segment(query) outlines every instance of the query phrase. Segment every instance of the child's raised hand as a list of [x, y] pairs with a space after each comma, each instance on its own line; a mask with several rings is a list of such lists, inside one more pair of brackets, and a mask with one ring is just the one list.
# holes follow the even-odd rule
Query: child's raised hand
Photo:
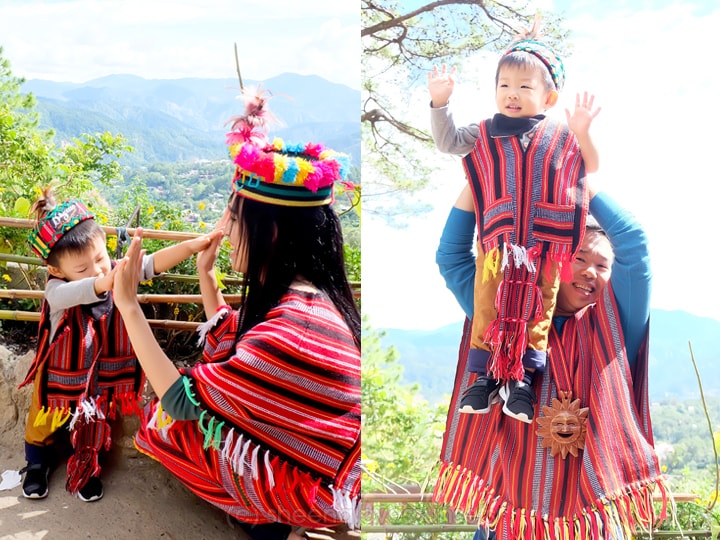
[[431, 96], [432, 107], [442, 107], [446, 106], [454, 89], [456, 68], [452, 67], [448, 72], [444, 63], [439, 71], [438, 66], [434, 66], [432, 71], [428, 71], [428, 89]]
[[113, 295], [115, 304], [121, 311], [132, 306], [137, 305], [137, 290], [141, 275], [142, 258], [145, 252], [142, 248], [142, 229], [137, 228], [134, 236], [127, 251], [126, 255], [123, 259], [119, 261], [116, 267], [113, 271], [115, 273], [113, 281]]
[[116, 264], [107, 275], [102, 274], [95, 279], [94, 286], [95, 294], [98, 296], [113, 289], [114, 278], [117, 271], [118, 265]]
[[565, 109], [569, 129], [577, 136], [582, 137], [589, 133], [590, 126], [593, 120], [601, 111], [600, 107], [593, 109], [594, 99], [594, 95], [584, 92], [583, 96], [581, 101], [580, 93], [576, 95], [575, 111], [571, 114], [569, 110]]

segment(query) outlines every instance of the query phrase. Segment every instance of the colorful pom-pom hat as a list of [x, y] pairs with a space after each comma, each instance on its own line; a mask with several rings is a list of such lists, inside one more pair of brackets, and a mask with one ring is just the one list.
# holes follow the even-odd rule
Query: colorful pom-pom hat
[[295, 144], [286, 143], [278, 137], [270, 142], [266, 137], [264, 128], [269, 115], [263, 93], [243, 95], [247, 106], [245, 115], [232, 119], [232, 130], [226, 135], [230, 155], [236, 167], [232, 183], [232, 191], [239, 196], [271, 204], [304, 207], [328, 205], [333, 202], [335, 181], [345, 181], [348, 170], [349, 156], [315, 143]]

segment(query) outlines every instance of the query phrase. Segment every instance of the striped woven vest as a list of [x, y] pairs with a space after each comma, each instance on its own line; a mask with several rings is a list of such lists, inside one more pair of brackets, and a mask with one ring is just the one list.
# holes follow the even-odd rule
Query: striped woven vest
[[519, 137], [490, 137], [490, 119], [479, 124], [480, 134], [473, 149], [462, 161], [477, 203], [477, 225], [484, 253], [508, 243], [530, 248], [539, 244], [542, 256], [547, 252], [552, 259], [561, 262], [570, 260], [580, 246], [584, 229], [588, 202], [584, 187], [584, 166], [576, 139], [566, 126], [544, 118], [539, 124], [527, 148], [523, 150]]

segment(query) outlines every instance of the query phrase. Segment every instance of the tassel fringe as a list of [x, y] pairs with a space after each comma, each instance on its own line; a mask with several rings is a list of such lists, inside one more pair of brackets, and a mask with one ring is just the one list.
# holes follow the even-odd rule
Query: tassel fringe
[[[471, 471], [450, 463], [442, 463], [433, 495], [433, 502], [447, 505], [471, 519], [478, 519], [479, 526], [502, 529], [510, 532], [512, 538], [519, 540], [590, 540], [603, 537], [606, 532], [608, 539], [633, 537], [637, 528], [647, 532], [666, 518], [668, 501], [667, 488], [662, 477], [643, 484], [636, 484], [629, 490], [598, 501], [595, 506], [585, 508], [574, 516], [551, 517], [547, 515], [540, 516], [533, 510], [513, 507]], [[662, 495], [660, 512], [656, 512], [653, 502], [653, 492], [657, 489]]]
[[213, 317], [200, 325], [196, 330], [198, 334], [198, 346], [202, 346], [205, 342], [206, 336], [211, 329], [216, 326], [219, 321], [229, 312], [233, 309], [229, 306], [220, 306]]

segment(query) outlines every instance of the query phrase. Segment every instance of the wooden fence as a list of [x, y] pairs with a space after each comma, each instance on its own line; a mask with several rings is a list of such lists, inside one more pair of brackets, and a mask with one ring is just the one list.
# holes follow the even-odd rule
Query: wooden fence
[[[201, 296], [197, 295], [140, 294], [137, 299], [141, 303], [179, 303], [202, 303]], [[194, 233], [149, 229], [143, 229], [143, 238], [178, 242], [202, 236], [198, 233]], [[148, 319], [149, 324], [154, 328], [171, 330], [192, 331], [196, 329], [201, 322], [155, 319]], [[20, 289], [0, 289], [0, 299], [10, 299], [14, 300], [27, 299], [41, 300], [43, 296], [43, 291]], [[39, 321], [40, 313], [32, 311], [6, 310], [0, 310], [0, 320], [12, 320], [34, 322]], [[0, 253], [0, 262], [14, 263], [19, 265], [38, 266], [43, 265], [42, 261], [36, 257]], [[0, 217], [0, 227], [23, 228], [28, 229], [34, 227], [34, 221], [25, 219], [5, 217]], [[155, 279], [169, 280], [179, 282], [199, 282], [199, 276], [165, 273]], [[240, 303], [241, 295], [223, 295], [227, 303], [233, 305]], [[351, 288], [356, 299], [360, 299], [361, 291], [360, 282], [351, 282]], [[226, 285], [237, 285], [241, 283], [241, 278], [230, 276], [223, 280]], [[114, 236], [118, 234], [118, 229], [111, 227], [101, 227], [108, 236]], [[133, 228], [124, 229], [129, 236], [133, 236], [137, 229]]]

